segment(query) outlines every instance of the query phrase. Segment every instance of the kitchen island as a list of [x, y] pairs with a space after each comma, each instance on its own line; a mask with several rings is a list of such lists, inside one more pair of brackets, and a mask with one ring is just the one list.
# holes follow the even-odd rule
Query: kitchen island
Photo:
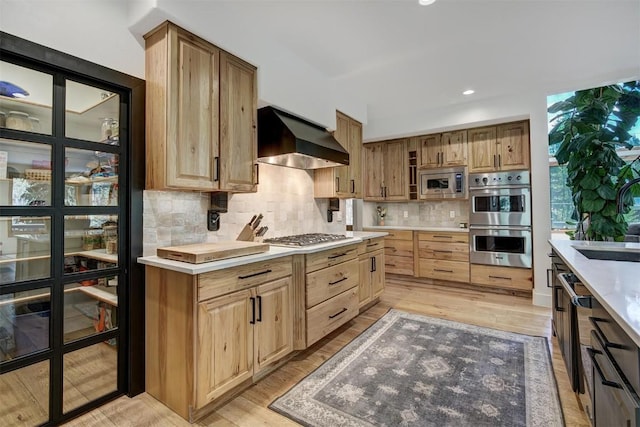
[[267, 252], [199, 264], [191, 264], [154, 257], [139, 258], [139, 262], [146, 265], [146, 391], [192, 423], [237, 393], [287, 362], [295, 351], [305, 349], [358, 315], [361, 310], [376, 302], [384, 287], [384, 232], [351, 232], [345, 239], [303, 247], [270, 247]]
[[575, 247], [602, 250], [623, 250], [640, 251], [640, 243], [619, 243], [564, 240], [549, 240], [551, 246], [583, 284], [636, 344], [640, 347], [640, 262], [610, 261], [605, 260], [589, 259], [578, 251]]
[[573, 388], [592, 424], [596, 427], [607, 426], [637, 425], [640, 420], [640, 399], [637, 394], [640, 389], [640, 262], [621, 261], [625, 259], [640, 260], [640, 243], [597, 242], [562, 240], [550, 240], [552, 248], [553, 282], [552, 326]]

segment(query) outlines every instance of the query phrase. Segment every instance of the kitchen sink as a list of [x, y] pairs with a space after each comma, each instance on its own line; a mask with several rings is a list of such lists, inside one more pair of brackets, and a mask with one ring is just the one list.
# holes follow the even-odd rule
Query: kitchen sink
[[619, 261], [640, 262], [640, 249], [620, 248], [621, 249], [604, 248], [600, 249], [600, 248], [587, 247], [573, 246], [576, 250], [589, 259]]

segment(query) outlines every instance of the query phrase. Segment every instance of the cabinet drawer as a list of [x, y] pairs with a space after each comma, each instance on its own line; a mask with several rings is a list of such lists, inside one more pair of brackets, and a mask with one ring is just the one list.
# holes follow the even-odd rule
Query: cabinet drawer
[[385, 236], [385, 240], [405, 240], [412, 241], [413, 239], [413, 231], [409, 230], [390, 230], [388, 231], [389, 235]]
[[378, 238], [368, 239], [358, 245], [358, 253], [359, 255], [381, 249], [385, 248], [385, 241], [383, 236]]
[[385, 269], [386, 273], [399, 274], [403, 275], [407, 275], [414, 276], [414, 261], [413, 257], [400, 256], [392, 255], [388, 255], [385, 251]]
[[499, 288], [507, 288], [511, 289], [531, 291], [533, 287], [532, 270], [528, 269], [481, 265], [471, 264], [471, 273], [472, 283], [475, 284]]
[[469, 282], [469, 263], [464, 262], [429, 259], [423, 259], [419, 259], [420, 277], [443, 280], [458, 282]]
[[347, 290], [348, 289], [358, 285], [359, 275], [358, 260], [355, 259], [350, 261], [310, 273], [306, 275], [306, 304], [307, 308], [311, 307]]
[[351, 319], [358, 315], [358, 288], [352, 288], [306, 311], [307, 321], [307, 346], [311, 345], [326, 335], [339, 327]]
[[427, 241], [419, 241], [419, 258], [428, 258], [446, 260], [468, 262], [469, 260], [469, 246], [465, 243], [450, 243]]
[[357, 257], [358, 253], [358, 245], [354, 244], [312, 254], [306, 255], [306, 271], [307, 273], [348, 261]]
[[421, 241], [425, 240], [426, 241], [446, 242], [457, 243], [469, 243], [469, 237], [468, 233], [441, 232], [419, 232], [418, 239]]
[[414, 252], [413, 251], [414, 247], [413, 240], [386, 240], [385, 243], [385, 254], [388, 255], [402, 256], [409, 257], [413, 257]]
[[276, 259], [253, 263], [241, 266], [200, 274], [198, 277], [198, 301], [202, 301], [207, 299], [234, 291], [258, 285], [283, 277], [288, 276], [292, 274], [292, 261], [291, 257], [285, 257]]
[[638, 347], [634, 342], [609, 314], [595, 298], [592, 301], [593, 309], [592, 313], [597, 327], [599, 336], [605, 344], [611, 343], [615, 345], [606, 345], [607, 349], [615, 360], [623, 374], [636, 392], [640, 392], [640, 351]]

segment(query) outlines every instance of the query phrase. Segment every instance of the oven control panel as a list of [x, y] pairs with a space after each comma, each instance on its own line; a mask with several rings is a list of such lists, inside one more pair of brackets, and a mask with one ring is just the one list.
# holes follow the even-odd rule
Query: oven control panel
[[520, 171], [511, 171], [487, 173], [479, 173], [469, 174], [469, 183], [470, 187], [497, 187], [520, 186], [530, 186], [530, 174], [528, 170], [522, 170]]

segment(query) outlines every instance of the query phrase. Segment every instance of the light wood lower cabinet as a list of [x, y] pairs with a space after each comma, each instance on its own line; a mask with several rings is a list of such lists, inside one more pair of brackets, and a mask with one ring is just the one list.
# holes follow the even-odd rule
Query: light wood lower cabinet
[[409, 230], [392, 230], [385, 238], [385, 270], [389, 273], [413, 276], [415, 272], [414, 267], [414, 244], [413, 231]]
[[419, 277], [457, 282], [469, 283], [469, 247], [468, 243], [469, 239], [468, 233], [440, 232], [418, 232]]
[[[260, 373], [275, 364], [293, 350], [293, 289], [291, 273], [291, 256], [271, 261], [275, 267], [288, 262], [289, 268], [281, 268], [262, 274], [264, 263], [249, 264], [245, 266], [195, 276], [150, 266], [146, 267], [146, 391], [190, 422], [206, 413], [206, 406], [243, 383], [248, 383]], [[215, 277], [228, 279], [222, 286], [216, 286]], [[230, 270], [237, 276], [233, 281], [229, 274]], [[211, 298], [202, 299], [203, 292]], [[248, 287], [243, 281], [251, 279]]]
[[305, 316], [306, 348], [326, 335], [358, 315], [358, 284], [360, 280], [358, 258], [358, 245], [355, 244], [321, 252], [305, 255], [305, 301], [306, 309]]
[[362, 243], [359, 249], [359, 261], [360, 279], [358, 289], [358, 303], [360, 309], [380, 296], [384, 290], [385, 278], [385, 261], [384, 242], [383, 238], [378, 238]]
[[474, 284], [494, 288], [509, 289], [527, 291], [532, 291], [533, 287], [533, 276], [532, 269], [493, 266], [472, 264], [470, 269], [471, 275], [471, 282]]

